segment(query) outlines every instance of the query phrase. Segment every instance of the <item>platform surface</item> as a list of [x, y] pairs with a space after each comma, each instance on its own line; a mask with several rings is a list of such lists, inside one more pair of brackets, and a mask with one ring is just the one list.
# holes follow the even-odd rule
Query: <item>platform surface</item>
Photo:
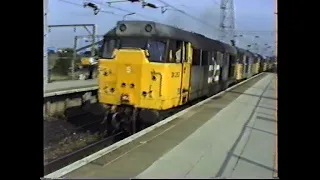
[[277, 99], [276, 74], [265, 73], [209, 101], [202, 105], [191, 110], [185, 114], [168, 123], [125, 145], [65, 175], [66, 178], [157, 178], [211, 178], [215, 177], [226, 178], [273, 178], [276, 171], [276, 129]]
[[65, 91], [78, 89], [92, 87], [96, 87], [98, 86], [97, 81], [97, 79], [91, 79], [89, 80], [74, 80], [60, 81], [49, 83], [45, 86], [45, 93], [49, 93], [61, 91]]

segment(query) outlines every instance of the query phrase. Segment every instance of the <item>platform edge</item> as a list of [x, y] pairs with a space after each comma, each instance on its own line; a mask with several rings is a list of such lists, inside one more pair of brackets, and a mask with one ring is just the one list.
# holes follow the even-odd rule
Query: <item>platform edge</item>
[[52, 96], [56, 96], [61, 95], [74, 93], [88, 91], [97, 90], [98, 88], [98, 86], [92, 86], [94, 87], [79, 88], [75, 89], [65, 90], [53, 92], [44, 93], [44, 98]]

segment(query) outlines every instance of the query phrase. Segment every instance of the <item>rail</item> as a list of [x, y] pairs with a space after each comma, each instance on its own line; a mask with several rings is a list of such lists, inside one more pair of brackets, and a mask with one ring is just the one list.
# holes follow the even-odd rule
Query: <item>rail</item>
[[59, 158], [52, 161], [44, 164], [44, 174], [46, 175], [63, 167], [93, 153], [103, 148], [104, 147], [111, 145], [116, 142], [116, 138], [124, 134], [123, 132], [120, 132], [116, 134], [103, 139], [91, 144], [91, 145], [85, 147], [71, 153]]

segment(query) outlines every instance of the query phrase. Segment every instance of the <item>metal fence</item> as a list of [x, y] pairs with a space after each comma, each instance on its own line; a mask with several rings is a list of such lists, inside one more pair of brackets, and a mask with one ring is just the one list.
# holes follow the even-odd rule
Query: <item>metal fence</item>
[[[69, 25], [49, 25], [49, 37], [53, 27], [61, 29], [63, 27], [83, 27], [88, 33], [88, 35], [84, 35], [68, 36], [68, 43], [73, 38], [73, 43], [69, 43], [70, 45], [67, 46], [67, 48], [61, 48], [57, 50], [52, 50], [48, 49], [48, 82], [68, 80], [75, 80], [80, 78], [80, 74], [88, 74], [88, 69], [81, 66], [81, 58], [85, 56], [87, 57], [95, 54], [98, 50], [97, 42], [101, 41], [102, 37], [101, 35], [96, 35], [96, 26], [92, 24], [73, 24]], [[88, 45], [80, 45], [84, 40]], [[91, 31], [89, 30], [90, 26], [92, 29]], [[94, 71], [94, 75], [98, 74]]]

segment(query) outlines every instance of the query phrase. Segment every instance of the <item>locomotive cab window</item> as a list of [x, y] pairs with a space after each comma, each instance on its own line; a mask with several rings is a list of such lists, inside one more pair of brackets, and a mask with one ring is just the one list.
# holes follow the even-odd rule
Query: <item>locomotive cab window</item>
[[149, 56], [148, 58], [150, 62], [163, 62], [165, 59], [165, 53], [166, 45], [165, 41], [156, 40], [152, 39], [130, 38], [122, 38], [120, 41], [120, 49], [131, 48], [137, 48], [141, 49], [148, 50]]
[[241, 55], [240, 58], [240, 62], [241, 64], [245, 64], [245, 55]]
[[230, 64], [235, 64], [236, 62], [236, 56], [230, 54], [229, 56], [229, 60]]
[[224, 55], [222, 54], [224, 53], [218, 52], [217, 51], [216, 58], [217, 56], [216, 60], [217, 64], [222, 65]]
[[120, 45], [119, 49], [134, 48], [145, 49], [147, 44], [147, 39], [135, 38], [121, 38], [120, 41]]
[[182, 62], [183, 52], [184, 51], [183, 42], [181, 41], [176, 41], [176, 46], [174, 55], [175, 55], [176, 62], [178, 63]]
[[213, 62], [212, 64], [215, 64], [217, 60], [217, 53], [218, 52], [214, 51], [212, 53], [212, 58], [211, 58]]
[[206, 66], [209, 65], [209, 61], [208, 63], [209, 59], [208, 61], [209, 56], [209, 52], [207, 51], [202, 51], [202, 66]]
[[230, 60], [229, 58], [230, 58], [229, 54], [227, 53], [224, 54], [223, 66], [226, 66]]
[[164, 62], [166, 58], [166, 43], [164, 41], [150, 40], [149, 39], [147, 46], [147, 51], [148, 49], [149, 56], [148, 58], [150, 62]]
[[184, 41], [185, 53], [185, 62], [188, 62], [188, 57], [191, 55], [192, 51], [191, 53], [189, 47], [188, 49], [189, 46], [187, 45], [191, 43], [185, 42]]
[[238, 54], [236, 58], [236, 63], [243, 63], [241, 62], [242, 58], [242, 55], [240, 54]]
[[236, 56], [231, 54], [229, 54], [229, 66], [228, 70], [229, 68], [228, 73], [228, 77], [232, 77], [235, 75], [234, 72], [235, 74], [234, 69], [235, 67], [234, 66], [237, 61], [236, 60]]
[[246, 58], [245, 54], [244, 56], [243, 54], [241, 57], [241, 62], [242, 64], [246, 64], [245, 60]]
[[112, 58], [114, 49], [139, 49], [148, 50], [149, 56], [148, 58], [150, 62], [164, 62], [166, 53], [166, 42], [161, 40], [146, 39], [136, 38], [129, 38], [125, 37], [127, 38], [115, 39], [106, 39], [103, 45], [102, 50], [102, 57], [108, 59]]
[[181, 44], [182, 50], [182, 57], [181, 55], [182, 62], [186, 62], [187, 60], [187, 43], [186, 42], [182, 42], [182, 46]]
[[101, 52], [101, 57], [106, 59], [110, 59], [113, 58], [113, 54], [114, 50], [117, 46], [117, 40], [115, 39], [105, 39], [101, 49], [102, 49]]
[[169, 62], [174, 63], [180, 63], [185, 61], [186, 59], [186, 52], [185, 43], [183, 41], [175, 40], [169, 40]]
[[195, 66], [201, 66], [201, 59], [202, 61], [201, 56], [201, 50], [197, 49], [193, 49], [192, 58], [192, 65]]
[[245, 56], [245, 65], [246, 65], [244, 69], [245, 69], [245, 73], [248, 73], [249, 71], [249, 57], [247, 56]]

